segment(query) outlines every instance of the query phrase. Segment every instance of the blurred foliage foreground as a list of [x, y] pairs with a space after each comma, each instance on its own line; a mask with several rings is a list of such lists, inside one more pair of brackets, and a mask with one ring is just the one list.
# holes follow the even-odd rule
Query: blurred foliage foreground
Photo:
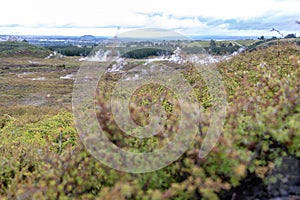
[[[75, 130], [72, 113], [66, 110], [24, 106], [7, 109], [1, 107], [0, 135], [1, 139], [0, 146], [0, 197], [12, 199], [151, 199], [221, 199], [226, 191], [238, 186], [246, 177], [254, 176], [266, 183], [275, 179], [266, 178], [281, 161], [284, 156], [300, 157], [300, 60], [299, 47], [291, 44], [275, 46], [250, 52], [245, 52], [230, 59], [219, 63], [217, 67], [222, 75], [228, 97], [228, 110], [225, 125], [218, 143], [205, 159], [199, 159], [198, 154], [203, 138], [199, 133], [189, 150], [181, 157], [170, 165], [158, 171], [142, 174], [131, 174], [117, 171], [104, 166], [89, 154], [82, 145]], [[194, 85], [199, 99], [204, 108], [209, 112], [210, 97], [200, 80], [199, 85]], [[121, 141], [118, 134], [113, 136], [115, 128], [113, 123], [107, 123], [105, 130], [112, 140], [117, 144]], [[194, 74], [192, 69], [182, 70], [192, 85], [202, 78]], [[138, 109], [132, 108], [132, 113], [136, 118], [143, 117], [134, 115], [139, 109], [146, 108], [149, 102], [142, 101]], [[201, 128], [204, 134], [209, 125], [209, 121], [204, 116], [201, 122]], [[58, 154], [60, 130], [63, 134], [62, 152]], [[167, 112], [172, 112], [172, 106], [164, 101], [162, 103]], [[105, 97], [99, 97], [98, 102], [105, 109]], [[112, 120], [108, 114], [105, 119], [99, 118], [99, 123]], [[147, 148], [151, 148], [151, 141], [147, 141]], [[136, 141], [127, 141], [134, 147]], [[151, 95], [147, 88], [143, 92]], [[172, 92], [166, 95], [172, 96]]]

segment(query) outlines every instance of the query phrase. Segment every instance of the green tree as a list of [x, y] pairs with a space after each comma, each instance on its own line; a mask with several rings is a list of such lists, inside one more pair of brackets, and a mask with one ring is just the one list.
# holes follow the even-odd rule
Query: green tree
[[288, 34], [283, 38], [296, 38], [296, 34]]
[[215, 48], [217, 46], [215, 40], [211, 40], [210, 43], [210, 48]]

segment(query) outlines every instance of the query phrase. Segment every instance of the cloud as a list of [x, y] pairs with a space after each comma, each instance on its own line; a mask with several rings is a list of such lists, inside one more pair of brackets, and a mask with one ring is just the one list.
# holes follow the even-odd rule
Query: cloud
[[204, 27], [207, 25], [206, 24], [199, 21], [200, 20], [196, 17], [177, 17], [172, 15], [164, 14], [157, 14], [159, 13], [152, 14], [154, 13], [146, 14], [141, 14], [140, 12], [140, 15], [145, 17], [146, 18], [145, 25], [149, 27], [152, 26], [159, 27], [157, 28], [174, 29], [186, 29], [196, 27], [200, 27], [198, 28]]
[[181, 33], [194, 35], [225, 34], [270, 34], [268, 29], [275, 28], [287, 32], [292, 31], [299, 33], [299, 27], [295, 23], [296, 20], [300, 20], [299, 11], [300, 5], [300, 1], [296, 0], [251, 0], [243, 1], [229, 0], [225, 1], [213, 0], [180, 0], [168, 1], [154, 0], [150, 1], [142, 0], [112, 0], [108, 1], [96, 0], [86, 0], [83, 2], [76, 2], [69, 0], [60, 1], [60, 0], [43, 1], [37, 0], [12, 0], [2, 2], [3, 9], [0, 14], [0, 34], [35, 34], [39, 33], [58, 34], [81, 34], [114, 35], [118, 26], [120, 26], [122, 31], [135, 28], [151, 27], [168, 29], [180, 31]]

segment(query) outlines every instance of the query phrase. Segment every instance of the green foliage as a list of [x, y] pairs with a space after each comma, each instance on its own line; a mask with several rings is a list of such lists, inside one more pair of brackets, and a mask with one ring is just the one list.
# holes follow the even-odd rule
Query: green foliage
[[[300, 54], [297, 46], [287, 44], [243, 53], [236, 56], [230, 60], [219, 63], [218, 68], [222, 76], [228, 96], [228, 110], [224, 127], [218, 143], [206, 158], [199, 158], [199, 151], [204, 139], [202, 135], [197, 135], [191, 147], [184, 155], [167, 167], [157, 171], [144, 174], [129, 174], [109, 169], [101, 164], [83, 148], [74, 128], [73, 118], [71, 112], [46, 108], [26, 107], [17, 107], [13, 109], [0, 108], [0, 135], [1, 139], [0, 148], [1, 157], [0, 174], [0, 196], [4, 198], [19, 199], [153, 199], [221, 199], [224, 192], [239, 185], [244, 178], [251, 174], [267, 182], [275, 181], [265, 176], [279, 163], [279, 158], [286, 155], [300, 157], [300, 92]], [[176, 131], [178, 110], [178, 98], [175, 93], [157, 85], [153, 84], [141, 88], [134, 93], [131, 100], [133, 104], [129, 107], [133, 120], [142, 125], [149, 123], [149, 110], [153, 104], [158, 104], [165, 110], [169, 123], [164, 130], [173, 138]], [[126, 138], [118, 128], [109, 112], [111, 89], [118, 77], [114, 77], [103, 82], [99, 81], [96, 103], [102, 108], [96, 112], [99, 122], [112, 142], [126, 150], [138, 152], [151, 151], [155, 148], [160, 148], [166, 141], [162, 134], [142, 142], [130, 137]], [[204, 108], [201, 118], [201, 130], [205, 133], [210, 124], [209, 118], [211, 105], [211, 98], [201, 77], [190, 63], [178, 68], [185, 78], [194, 86], [197, 97]], [[58, 155], [58, 139], [60, 127], [63, 133], [63, 152]], [[163, 92], [164, 98], [159, 98]]]
[[52, 46], [46, 47], [52, 51], [56, 51], [61, 54], [67, 56], [88, 56], [92, 50], [94, 48], [92, 47], [84, 47], [86, 46], [81, 47], [71, 45], [67, 46]]
[[142, 48], [140, 49], [136, 49], [128, 52], [123, 55], [126, 58], [142, 59], [145, 58], [152, 56], [157, 56], [168, 55], [172, 54], [170, 52], [162, 49], [154, 48]]
[[207, 46], [206, 50], [211, 54], [214, 55], [221, 55], [232, 54], [234, 52], [239, 50], [240, 46], [238, 45], [233, 45], [231, 42], [226, 45], [224, 44], [226, 43], [222, 43], [218, 46], [217, 47], [217, 42], [213, 40], [211, 40], [210, 43], [209, 49]]
[[297, 38], [296, 35], [297, 34], [288, 34], [283, 38]]
[[52, 52], [51, 51], [43, 47], [39, 47], [31, 45], [28, 43], [24, 41], [20, 42], [14, 41], [6, 41], [4, 42], [0, 42], [0, 57], [23, 57], [27, 56], [30, 57], [43, 58], [50, 54]]

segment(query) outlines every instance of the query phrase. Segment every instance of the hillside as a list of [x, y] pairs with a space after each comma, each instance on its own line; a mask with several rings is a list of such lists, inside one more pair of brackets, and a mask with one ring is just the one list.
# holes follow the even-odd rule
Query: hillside
[[247, 51], [252, 51], [260, 48], [264, 48], [275, 45], [292, 44], [300, 45], [300, 38], [272, 38], [270, 39], [260, 40], [256, 42], [249, 45], [247, 49], [249, 50]]
[[[296, 170], [299, 163], [300, 151], [300, 47], [289, 43], [285, 44], [281, 44], [242, 53], [216, 64], [225, 85], [228, 105], [225, 124], [217, 144], [206, 158], [199, 157], [199, 149], [205, 138], [199, 133], [205, 133], [210, 125], [211, 103], [213, 96], [210, 96], [201, 76], [190, 63], [180, 66], [180, 72], [194, 88], [197, 98], [204, 108], [199, 127], [199, 131], [190, 148], [178, 159], [163, 169], [143, 174], [134, 174], [117, 171], [98, 162], [83, 146], [77, 134], [70, 106], [71, 101], [70, 96], [64, 98], [65, 94], [70, 95], [73, 80], [61, 80], [60, 76], [75, 72], [74, 61], [64, 60], [65, 67], [51, 68], [52, 71], [40, 71], [36, 74], [23, 74], [23, 78], [6, 71], [0, 84], [10, 90], [11, 97], [22, 99], [26, 92], [17, 97], [15, 91], [21, 92], [20, 86], [30, 88], [30, 93], [47, 95], [44, 90], [51, 92], [51, 103], [40, 106], [11, 104], [7, 107], [1, 107], [0, 114], [0, 163], [0, 197], [14, 199], [154, 199], [194, 200], [199, 199], [296, 199], [300, 197], [300, 175]], [[111, 90], [122, 75], [107, 72], [103, 82], [99, 81], [96, 105], [101, 108], [97, 113], [99, 123], [104, 129], [108, 138], [116, 145], [128, 145], [125, 150], [134, 152], [148, 150], [165, 142], [159, 135], [152, 138], [143, 140], [124, 136], [114, 121], [110, 109]], [[135, 121], [146, 123], [149, 117], [140, 114], [148, 110], [152, 102], [157, 100], [161, 88], [155, 85], [140, 88], [132, 99], [136, 106], [130, 108], [130, 114]], [[171, 132], [177, 129], [170, 121], [178, 119], [171, 113], [176, 110], [176, 92], [167, 91], [165, 95], [172, 100], [161, 102], [161, 107], [164, 108], [169, 118], [165, 128]], [[44, 76], [46, 80], [34, 84], [30, 78], [34, 78]], [[59, 152], [59, 136], [62, 132], [62, 152]], [[16, 80], [15, 90], [9, 85], [11, 80]], [[63, 84], [65, 88], [55, 90], [56, 84]], [[163, 63], [171, 67], [179, 67], [172, 63]], [[138, 94], [143, 98], [139, 101], [135, 98]], [[131, 62], [132, 66], [136, 67], [138, 62]], [[61, 107], [61, 101], [67, 106]], [[185, 107], [185, 111], [189, 111], [189, 107]], [[285, 177], [285, 181], [280, 177]]]
[[51, 51], [45, 48], [32, 45], [24, 41], [23, 42], [13, 41], [3, 41], [5, 42], [0, 42], [0, 57], [27, 57], [44, 58], [51, 53]]

